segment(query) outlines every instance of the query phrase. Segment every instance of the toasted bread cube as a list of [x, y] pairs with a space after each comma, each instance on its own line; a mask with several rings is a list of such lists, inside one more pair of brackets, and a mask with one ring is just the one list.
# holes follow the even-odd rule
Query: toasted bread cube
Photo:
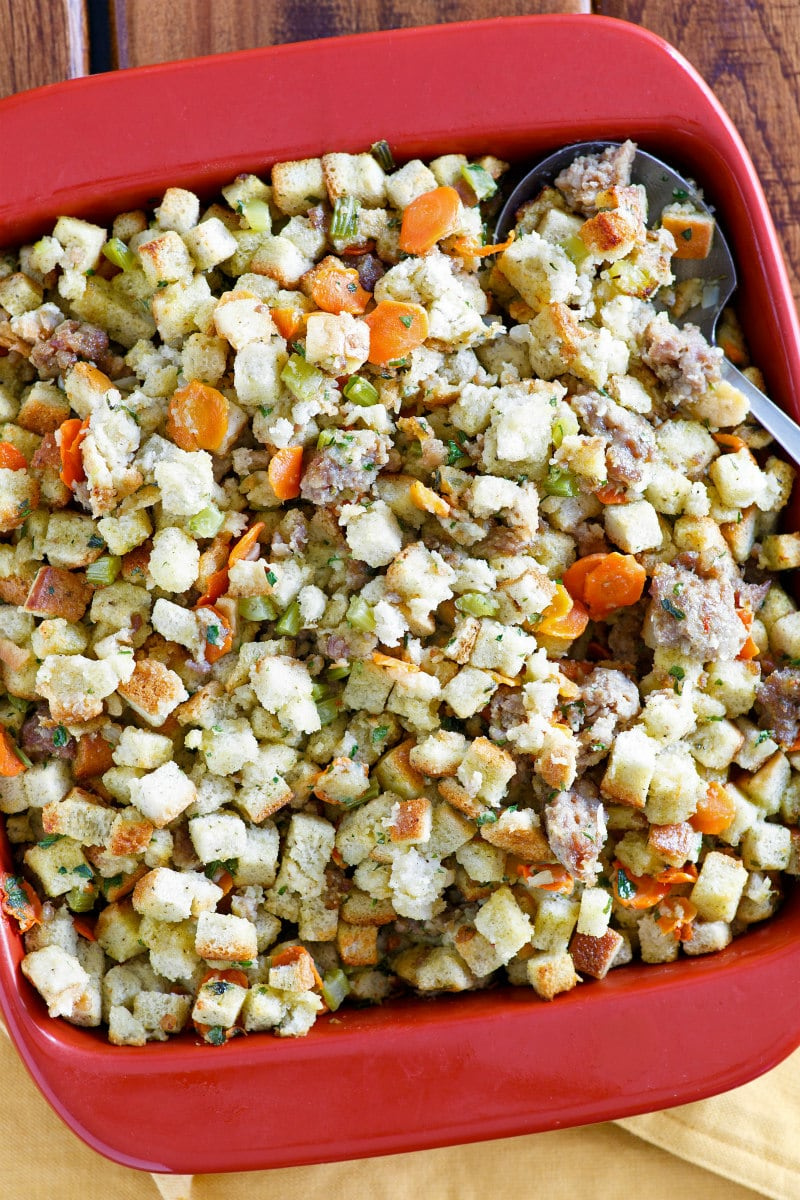
[[223, 895], [222, 889], [197, 872], [182, 872], [160, 867], [152, 870], [138, 881], [134, 889], [132, 901], [134, 909], [141, 915], [163, 922], [180, 922], [214, 908]]
[[170, 229], [149, 239], [138, 246], [137, 251], [147, 280], [152, 288], [160, 284], [187, 281], [192, 278], [193, 268], [192, 261], [187, 247], [179, 234]]
[[185, 234], [196, 225], [199, 217], [200, 205], [199, 199], [195, 193], [179, 187], [170, 187], [165, 191], [160, 204], [155, 210], [156, 223], [159, 229], [175, 231], [180, 234]]
[[319, 896], [323, 891], [325, 869], [329, 861], [337, 832], [331, 823], [318, 816], [306, 813], [295, 813], [291, 818], [285, 843], [283, 857], [277, 881], [278, 887], [283, 886], [302, 897]]
[[95, 929], [95, 935], [98, 943], [109, 956], [117, 962], [124, 962], [139, 955], [143, 949], [138, 937], [142, 917], [134, 910], [130, 900], [125, 900], [107, 905], [98, 916]]
[[478, 798], [488, 805], [498, 806], [506, 793], [508, 783], [516, 772], [516, 765], [512, 756], [483, 736], [474, 740], [469, 747], [457, 770], [457, 779], [470, 795]]
[[462, 734], [440, 729], [417, 743], [409, 750], [409, 761], [412, 767], [426, 775], [435, 778], [455, 775], [467, 749], [467, 740]]
[[281, 288], [292, 289], [297, 287], [303, 275], [313, 267], [313, 261], [303, 254], [292, 241], [280, 235], [264, 235], [250, 263], [250, 271], [258, 275], [263, 275], [276, 281]]
[[386, 176], [377, 161], [368, 153], [353, 155], [342, 153], [333, 153], [322, 156], [322, 171], [329, 199], [332, 204], [340, 197], [347, 195], [355, 197], [362, 206], [375, 208], [382, 206], [386, 197]]
[[255, 959], [258, 955], [256, 926], [245, 918], [208, 911], [201, 911], [198, 917], [195, 949], [200, 957], [210, 960], [239, 961]]
[[247, 989], [232, 981], [221, 979], [210, 979], [199, 988], [191, 1016], [193, 1021], [203, 1025], [230, 1028], [236, 1023], [247, 995]]
[[540, 900], [535, 919], [532, 945], [537, 949], [551, 953], [560, 952], [566, 950], [578, 919], [580, 908], [579, 902], [557, 894], [545, 893]]
[[130, 726], [125, 726], [122, 730], [119, 740], [112, 754], [114, 764], [121, 767], [127, 766], [146, 771], [154, 770], [170, 761], [174, 748], [170, 739], [162, 735]]
[[412, 738], [392, 748], [380, 761], [375, 768], [375, 775], [382, 787], [405, 799], [413, 799], [421, 794], [425, 786], [425, 780], [421, 773], [411, 764], [410, 757], [414, 742]]
[[340, 919], [337, 931], [337, 947], [342, 963], [348, 966], [368, 966], [376, 964], [379, 960], [377, 941], [378, 930], [377, 926], [351, 925]]
[[193, 980], [202, 963], [194, 949], [194, 943], [196, 927], [193, 921], [169, 923], [144, 915], [140, 927], [140, 938], [149, 951], [150, 964], [156, 973], [173, 982]]
[[470, 878], [481, 884], [496, 883], [502, 882], [505, 874], [506, 862], [506, 854], [502, 849], [490, 845], [480, 839], [476, 839], [461, 846], [455, 852], [456, 861], [463, 867]]
[[665, 824], [675, 824], [686, 820], [694, 814], [699, 799], [705, 792], [705, 781], [697, 774], [692, 757], [686, 749], [674, 747], [664, 750], [658, 755], [646, 802], [646, 813], [650, 823]]
[[520, 951], [522, 947], [530, 942], [533, 932], [529, 917], [521, 909], [509, 887], [504, 885], [499, 888], [484, 902], [475, 919], [475, 926], [491, 943], [505, 964]]
[[790, 782], [791, 770], [788, 758], [779, 750], [754, 774], [739, 781], [742, 789], [751, 800], [767, 815], [775, 813], [779, 810], [782, 797]]
[[656, 549], [662, 545], [663, 536], [657, 513], [649, 501], [641, 500], [625, 505], [607, 506], [604, 510], [604, 523], [607, 536], [613, 543], [626, 553], [635, 554], [651, 549]]
[[687, 821], [674, 824], [651, 825], [648, 834], [648, 846], [660, 857], [672, 866], [679, 867], [692, 857], [697, 848], [700, 837]]
[[68, 399], [54, 384], [38, 380], [30, 388], [25, 395], [15, 421], [24, 429], [43, 435], [55, 431], [69, 416], [70, 408]]
[[683, 942], [683, 952], [689, 956], [697, 956], [708, 953], [715, 953], [727, 947], [732, 940], [733, 935], [730, 925], [724, 921], [698, 921], [693, 922], [692, 929], [693, 935], [690, 940]]
[[188, 823], [190, 838], [200, 860], [205, 864], [216, 860], [223, 861], [236, 858], [247, 850], [247, 829], [241, 818], [227, 813], [213, 813], [208, 815], [191, 818]]
[[615, 959], [623, 943], [622, 935], [613, 929], [608, 929], [602, 937], [594, 937], [576, 932], [570, 943], [570, 953], [576, 970], [580, 973], [589, 975], [602, 980], [614, 964]]
[[42, 810], [42, 823], [45, 834], [56, 834], [66, 836], [77, 842], [89, 845], [96, 845], [105, 843], [109, 836], [115, 817], [114, 811], [97, 802], [95, 796], [76, 786], [61, 801], [46, 804]]
[[733, 921], [747, 878], [747, 870], [739, 859], [717, 851], [712, 851], [707, 854], [702, 865], [698, 879], [690, 894], [690, 899], [697, 909], [702, 919], [709, 921]]
[[237, 248], [237, 240], [218, 217], [212, 217], [203, 221], [184, 234], [184, 241], [199, 271], [206, 271], [222, 262], [234, 254]]
[[738, 719], [736, 723], [744, 736], [744, 742], [736, 756], [735, 761], [737, 765], [748, 771], [755, 772], [777, 753], [779, 748], [769, 730], [761, 730], [750, 721], [743, 717]]
[[40, 887], [48, 896], [55, 897], [65, 894], [73, 889], [85, 887], [87, 880], [92, 877], [92, 872], [87, 862], [81, 844], [63, 835], [58, 841], [48, 845], [36, 844], [25, 851], [24, 860], [25, 864], [36, 878]]
[[457, 992], [467, 990], [474, 986], [475, 978], [466, 963], [453, 947], [445, 946], [433, 947], [423, 946], [414, 946], [402, 952], [392, 960], [392, 967], [396, 974], [421, 992]]
[[455, 809], [473, 819], [483, 816], [487, 811], [482, 801], [472, 795], [460, 784], [453, 779], [445, 778], [438, 785], [437, 789], [441, 797]]
[[556, 995], [571, 990], [581, 981], [575, 969], [575, 965], [571, 954], [566, 951], [552, 953], [541, 953], [533, 955], [524, 965], [528, 981], [539, 996], [545, 1000], [552, 1000]]
[[552, 861], [553, 855], [546, 837], [541, 827], [541, 820], [532, 808], [514, 811], [506, 810], [501, 812], [497, 821], [482, 824], [480, 828], [480, 836], [493, 846], [513, 854], [523, 862], [543, 862]]
[[761, 497], [764, 485], [763, 475], [752, 453], [748, 449], [744, 448], [734, 453], [720, 455], [709, 467], [709, 475], [717, 490], [723, 503], [730, 508], [742, 508], [757, 503]]
[[495, 948], [484, 936], [471, 926], [465, 925], [459, 929], [455, 939], [455, 944], [457, 951], [477, 978], [484, 978], [489, 975], [503, 965], [503, 961]]
[[577, 924], [577, 933], [595, 938], [602, 938], [607, 931], [612, 909], [612, 901], [610, 893], [601, 887], [586, 887], [581, 895], [579, 912]]
[[271, 821], [259, 828], [247, 827], [246, 845], [245, 850], [238, 855], [236, 869], [233, 873], [234, 881], [237, 887], [252, 885], [270, 886], [275, 882], [279, 849], [279, 838], [277, 829]]
[[110, 1042], [115, 1045], [144, 1046], [147, 1041], [147, 1033], [142, 1023], [135, 1018], [128, 1008], [121, 1005], [112, 1005], [109, 1010], [108, 1017], [108, 1037]]
[[183, 812], [196, 798], [197, 793], [195, 785], [174, 762], [168, 762], [154, 771], [130, 782], [131, 803], [158, 828], [163, 828]]
[[[300, 912], [298, 924], [298, 935], [303, 941], [326, 942], [331, 942], [336, 939], [339, 917], [337, 908], [329, 908], [321, 897], [303, 899], [300, 904]], [[371, 898], [365, 897], [371, 905]], [[393, 914], [390, 920], [395, 919]]]
[[800, 533], [789, 533], [787, 534], [775, 534], [769, 535], [762, 540], [758, 563], [760, 568], [773, 571], [800, 568]]
[[731, 824], [718, 835], [721, 840], [732, 846], [738, 846], [745, 832], [763, 819], [763, 811], [745, 796], [739, 788], [729, 782], [724, 786], [727, 793], [734, 803], [735, 813]]
[[601, 793], [621, 803], [640, 809], [644, 809], [650, 785], [655, 771], [658, 752], [658, 743], [647, 735], [639, 726], [616, 735], [601, 786]]
[[678, 259], [706, 259], [710, 253], [715, 227], [715, 218], [711, 214], [693, 210], [687, 205], [677, 203], [666, 206], [661, 215], [661, 226], [673, 235], [677, 249], [672, 256]]
[[151, 522], [145, 510], [141, 509], [122, 515], [104, 517], [98, 523], [98, 531], [105, 540], [110, 553], [116, 555], [125, 555], [146, 541], [152, 532]]
[[81, 965], [77, 957], [66, 952], [59, 945], [50, 945], [26, 955], [22, 960], [21, 967], [23, 972], [47, 1003], [49, 1015], [53, 1017], [71, 1015], [75, 1007], [90, 985], [90, 977]]
[[784, 870], [789, 864], [791, 853], [791, 831], [785, 826], [761, 821], [744, 832], [741, 841], [742, 862], [747, 869], [753, 871]]
[[245, 1029], [249, 1032], [260, 1031], [273, 1028], [281, 1022], [286, 1014], [286, 997], [280, 995], [262, 983], [248, 988], [241, 1012]]
[[305, 214], [312, 207], [326, 196], [326, 189], [321, 159], [317, 158], [281, 162], [273, 165], [271, 173], [272, 195], [275, 206], [282, 212], [290, 216]]
[[397, 801], [393, 806], [390, 818], [389, 832], [392, 843], [415, 845], [427, 842], [430, 838], [432, 827], [432, 809], [430, 800], [425, 797], [417, 797], [410, 799]]
[[433, 809], [431, 834], [425, 850], [433, 857], [441, 859], [447, 857], [471, 839], [474, 832], [474, 825], [448, 804], [444, 803], [436, 803]]
[[339, 824], [335, 836], [336, 847], [347, 866], [355, 866], [368, 858], [380, 841], [388, 842], [385, 821], [389, 820], [394, 798], [389, 795], [382, 795], [345, 814]]
[[66, 269], [71, 269], [84, 273], [97, 266], [102, 248], [107, 239], [107, 231], [96, 225], [74, 217], [60, 216], [53, 230], [53, 237], [65, 248], [60, 264]]
[[638, 929], [641, 957], [644, 962], [653, 964], [671, 962], [677, 958], [680, 944], [674, 933], [663, 931], [658, 924], [657, 917], [650, 912], [641, 917], [638, 923]]
[[744, 736], [735, 724], [728, 720], [703, 723], [689, 739], [693, 756], [704, 766], [713, 770], [724, 770], [734, 759], [744, 743]]
[[115, 815], [106, 843], [109, 853], [118, 857], [134, 856], [144, 853], [150, 845], [154, 830], [153, 824], [142, 816], [136, 809], [131, 806]]
[[341, 919], [349, 925], [366, 925], [379, 927], [383, 925], [390, 924], [398, 917], [389, 898], [380, 899], [354, 888], [347, 895], [341, 905]]
[[130, 679], [117, 688], [119, 694], [135, 712], [151, 725], [157, 727], [163, 724], [172, 711], [181, 703], [188, 699], [188, 694], [179, 676], [156, 659], [145, 659], [137, 661], [134, 672]]
[[23, 272], [15, 272], [0, 280], [0, 304], [13, 317], [20, 316], [24, 313], [36, 309], [43, 303], [43, 289], [41, 284]]
[[148, 1040], [161, 1041], [166, 1040], [169, 1034], [179, 1032], [184, 1026], [188, 1018], [192, 1006], [191, 997], [169, 993], [142, 991], [134, 997], [133, 1012], [134, 1018], [142, 1024], [148, 1035]]
[[467, 665], [453, 677], [442, 690], [441, 697], [452, 709], [457, 716], [463, 719], [472, 716], [486, 705], [499, 686], [490, 673]]

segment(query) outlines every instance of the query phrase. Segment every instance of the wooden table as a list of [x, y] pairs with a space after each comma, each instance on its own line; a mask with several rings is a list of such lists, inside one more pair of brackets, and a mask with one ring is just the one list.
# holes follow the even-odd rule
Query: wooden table
[[[635, 22], [669, 39], [698, 69], [713, 88], [739, 128], [760, 173], [786, 253], [796, 297], [800, 301], [800, 157], [800, 15], [798, 0], [181, 0], [176, 8], [149, 0], [0, 0], [0, 95], [114, 66], [125, 67], [257, 46], [385, 28], [538, 12], [584, 12], [588, 20], [598, 13]], [[614, 86], [612, 73], [602, 86]]]

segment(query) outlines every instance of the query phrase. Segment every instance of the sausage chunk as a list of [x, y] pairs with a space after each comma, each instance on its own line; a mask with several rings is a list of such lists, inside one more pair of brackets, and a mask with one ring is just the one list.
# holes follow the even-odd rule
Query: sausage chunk
[[588, 884], [594, 884], [598, 874], [598, 858], [604, 844], [607, 832], [603, 805], [599, 800], [586, 797], [574, 792], [568, 791], [560, 793], [544, 808], [544, 819], [548, 840], [553, 853], [561, 864], [576, 878]]

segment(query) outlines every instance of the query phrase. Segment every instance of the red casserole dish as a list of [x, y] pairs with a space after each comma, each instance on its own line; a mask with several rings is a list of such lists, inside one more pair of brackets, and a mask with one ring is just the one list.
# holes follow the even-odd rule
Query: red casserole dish
[[[428, 1000], [411, 999], [321, 1020], [306, 1039], [242, 1038], [219, 1049], [196, 1045], [191, 1037], [140, 1048], [112, 1048], [102, 1035], [48, 1019], [43, 1002], [20, 976], [21, 941], [4, 922], [0, 928], [0, 1001], [12, 1038], [39, 1088], [70, 1127], [92, 1147], [122, 1164], [159, 1172], [246, 1170], [402, 1151], [536, 1131], [616, 1117], [694, 1100], [741, 1084], [777, 1063], [800, 1043], [800, 897], [794, 893], [776, 918], [715, 956], [656, 967], [630, 966], [544, 1005], [526, 988]], [[386, 137], [400, 159], [459, 150], [529, 161], [571, 141], [629, 137], [701, 181], [733, 245], [741, 282], [737, 302], [756, 362], [763, 366], [771, 394], [797, 417], [800, 388], [800, 331], [778, 242], [754, 168], [734, 128], [701, 78], [666, 43], [637, 27], [601, 17], [561, 16], [504, 19], [285, 46], [89, 78], [0, 101], [0, 129], [7, 167], [0, 197], [0, 245], [13, 245], [44, 231], [61, 212], [98, 219], [156, 198], [167, 184], [182, 184], [209, 194], [240, 171], [263, 171], [275, 161], [337, 150], [358, 151]], [[355, 65], [367, 88], [342, 87]], [[0, 862], [11, 865], [7, 844], [2, 840]]]

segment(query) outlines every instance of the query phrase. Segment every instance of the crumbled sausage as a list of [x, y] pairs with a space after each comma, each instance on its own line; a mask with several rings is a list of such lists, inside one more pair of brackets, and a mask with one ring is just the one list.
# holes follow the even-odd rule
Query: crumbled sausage
[[800, 735], [800, 671], [795, 667], [786, 667], [772, 672], [759, 686], [756, 699], [756, 709], [760, 717], [762, 727], [770, 729], [778, 743], [785, 747], [793, 746]]
[[544, 818], [547, 835], [552, 851], [560, 863], [576, 878], [585, 883], [594, 884], [599, 871], [598, 858], [606, 839], [606, 826], [604, 809], [600, 801], [573, 791], [560, 792], [544, 809]]
[[613, 186], [621, 187], [629, 184], [636, 148], [633, 142], [627, 140], [619, 147], [608, 147], [601, 155], [592, 154], [579, 156], [555, 178], [555, 185], [564, 195], [569, 206], [587, 215], [596, 213], [597, 193]]
[[689, 323], [679, 328], [665, 321], [655, 320], [647, 327], [642, 359], [668, 387], [667, 399], [677, 406], [683, 401], [699, 397], [707, 390], [708, 386], [720, 378], [721, 350], [710, 345], [697, 327]]
[[649, 647], [673, 648], [688, 656], [705, 662], [720, 659], [735, 659], [747, 637], [747, 632], [736, 611], [734, 589], [729, 579], [722, 575], [711, 575], [704, 579], [692, 570], [676, 563], [658, 564], [650, 584], [650, 600], [643, 629], [644, 640]]
[[643, 464], [653, 460], [656, 448], [655, 436], [651, 425], [641, 416], [625, 409], [610, 398], [593, 391], [578, 395], [573, 398], [573, 407], [587, 432], [595, 436], [603, 437], [608, 443], [606, 451], [606, 462], [609, 479], [628, 485], [636, 485], [644, 479]]
[[356, 441], [353, 435], [343, 434], [333, 444], [315, 452], [304, 473], [301, 484], [301, 494], [304, 499], [318, 505], [326, 505], [341, 499], [341, 494], [360, 495], [369, 490], [380, 468], [386, 464], [388, 456], [384, 443], [376, 434], [362, 434], [360, 440]]
[[597, 666], [588, 676], [581, 688], [581, 697], [583, 704], [584, 725], [579, 738], [579, 770], [600, 761], [610, 751], [615, 734], [628, 727], [640, 710], [639, 694], [636, 684], [621, 671]]

